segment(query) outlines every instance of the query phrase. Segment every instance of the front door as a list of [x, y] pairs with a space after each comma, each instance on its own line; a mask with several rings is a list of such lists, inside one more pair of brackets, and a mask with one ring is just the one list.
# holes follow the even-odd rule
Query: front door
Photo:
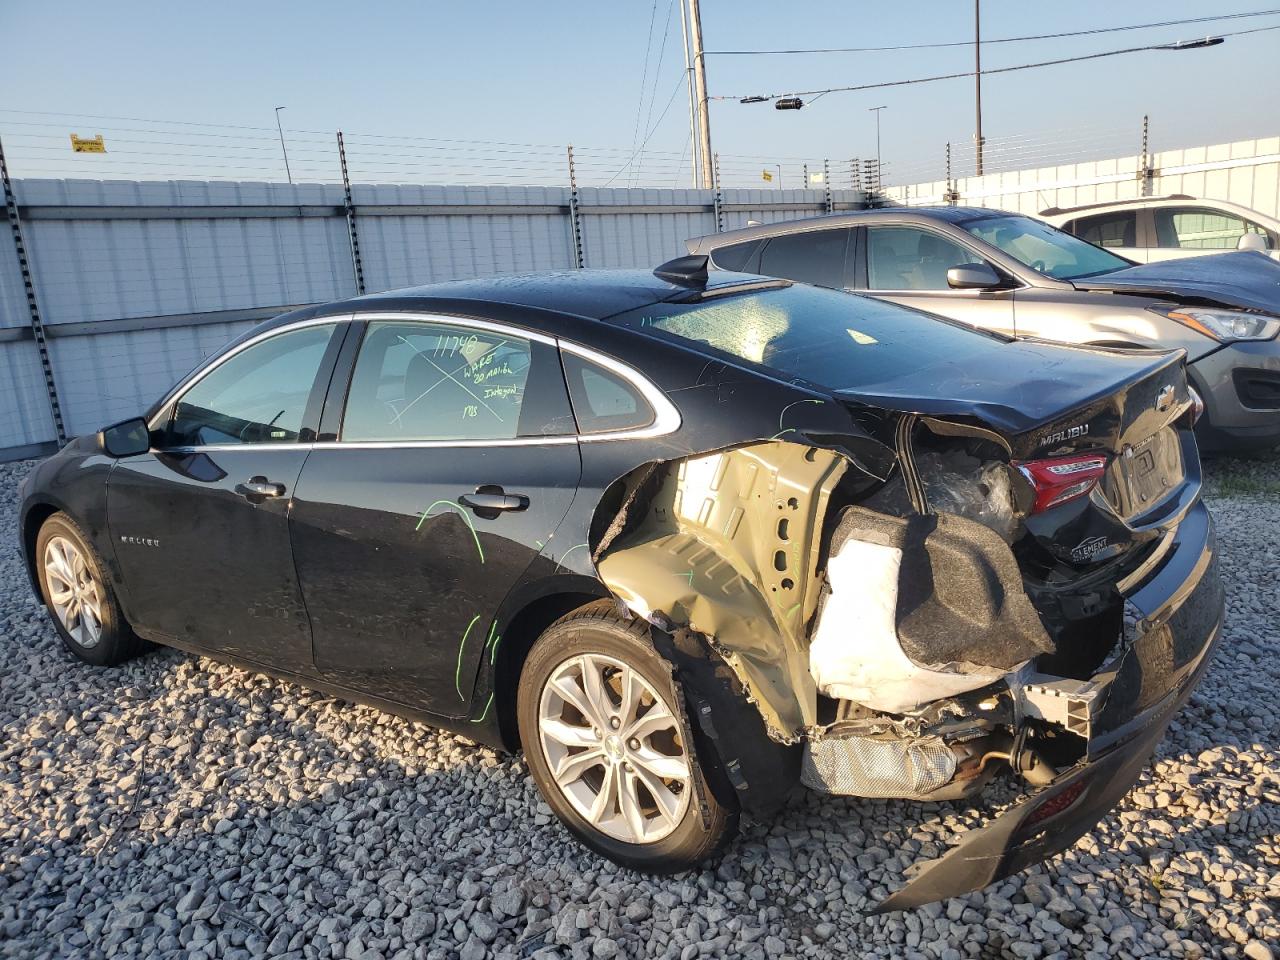
[[483, 656], [493, 657], [500, 641], [495, 616], [505, 596], [553, 536], [576, 492], [581, 461], [555, 345], [531, 334], [466, 320], [370, 319], [354, 365], [339, 437], [315, 446], [299, 481], [291, 529], [294, 556], [313, 630], [315, 663], [322, 676], [344, 686], [445, 716], [467, 715], [477, 665]]
[[867, 226], [861, 249], [865, 252], [865, 291], [871, 295], [907, 306], [952, 318], [967, 324], [1009, 335], [1014, 335], [1014, 302], [1012, 289], [984, 290], [955, 290], [948, 285], [947, 272], [951, 267], [984, 262], [982, 257], [962, 244], [931, 230], [909, 225]]
[[110, 475], [107, 490], [108, 521], [125, 588], [126, 611], [131, 622], [142, 631], [295, 672], [310, 671], [310, 632], [295, 574], [288, 533], [289, 512], [298, 478], [310, 448], [304, 430], [308, 416], [319, 416], [314, 387], [339, 324], [326, 323], [270, 335], [228, 355], [186, 389], [170, 407], [151, 453], [120, 460]]

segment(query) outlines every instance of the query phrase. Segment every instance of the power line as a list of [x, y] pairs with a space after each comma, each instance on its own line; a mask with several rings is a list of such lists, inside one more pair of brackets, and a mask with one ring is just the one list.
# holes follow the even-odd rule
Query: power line
[[683, 71], [681, 76], [658, 119], [651, 128], [642, 142], [618, 171], [614, 173], [603, 186], [607, 186], [622, 173], [629, 168], [636, 158], [645, 147], [667, 114], [684, 80]]
[[[1278, 25], [1220, 34], [1195, 41], [1183, 41], [1134, 47], [999, 68], [985, 69], [980, 72], [984, 76], [1076, 62], [1093, 60], [1132, 53], [1159, 50], [1172, 50], [1222, 42], [1225, 38], [1280, 29]], [[778, 93], [710, 97], [715, 100], [746, 100], [750, 102], [772, 101], [782, 97], [812, 97], [839, 92], [851, 92], [974, 77], [974, 70], [960, 72], [901, 80], [810, 90], [790, 91]]]
[[633, 152], [636, 148], [636, 143], [639, 137], [641, 118], [644, 105], [654, 22], [656, 14], [657, 0], [653, 0], [647, 38], [640, 91], [634, 124], [632, 146]]
[[[1173, 20], [1045, 34], [991, 39], [981, 41], [985, 45], [1086, 36], [1128, 31], [1275, 15], [1280, 14], [1280, 8], [1262, 11], [1244, 12], [1178, 20]], [[849, 53], [888, 52], [922, 49], [936, 49], [972, 46], [972, 40], [866, 47], [705, 51], [705, 55], [730, 56], [830, 54]]]
[[[649, 97], [649, 105], [645, 120], [645, 129], [649, 129], [651, 123], [661, 70], [665, 54], [665, 49], [670, 29], [671, 15], [675, 0], [669, 0], [658, 60], [654, 72], [654, 78]], [[634, 174], [632, 182], [633, 187], [643, 165], [643, 148], [641, 148], [640, 162], [633, 168]]]

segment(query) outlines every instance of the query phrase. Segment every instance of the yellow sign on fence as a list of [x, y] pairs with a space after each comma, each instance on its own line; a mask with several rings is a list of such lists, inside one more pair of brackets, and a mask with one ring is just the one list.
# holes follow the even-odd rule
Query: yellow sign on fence
[[774, 177], [773, 172], [766, 170], [762, 170], [762, 179], [765, 181], [772, 181]]
[[99, 134], [92, 138], [83, 138], [75, 133], [70, 133], [70, 139], [73, 152], [80, 153], [107, 153], [103, 135]]

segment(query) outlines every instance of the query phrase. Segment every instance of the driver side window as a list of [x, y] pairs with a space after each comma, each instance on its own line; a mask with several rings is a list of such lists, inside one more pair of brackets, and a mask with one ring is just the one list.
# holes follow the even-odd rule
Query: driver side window
[[261, 443], [289, 443], [298, 441], [309, 397], [336, 323], [298, 329], [272, 336], [240, 351], [217, 366], [191, 386], [176, 403], [163, 445], [173, 447]]

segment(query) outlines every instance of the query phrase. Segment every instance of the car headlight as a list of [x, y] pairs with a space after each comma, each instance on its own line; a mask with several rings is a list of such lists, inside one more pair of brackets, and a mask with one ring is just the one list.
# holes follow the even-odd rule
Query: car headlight
[[1220, 342], [1227, 342], [1247, 340], [1268, 340], [1274, 338], [1280, 330], [1280, 319], [1273, 317], [1240, 311], [1206, 308], [1181, 307], [1170, 310], [1156, 308], [1156, 312]]

